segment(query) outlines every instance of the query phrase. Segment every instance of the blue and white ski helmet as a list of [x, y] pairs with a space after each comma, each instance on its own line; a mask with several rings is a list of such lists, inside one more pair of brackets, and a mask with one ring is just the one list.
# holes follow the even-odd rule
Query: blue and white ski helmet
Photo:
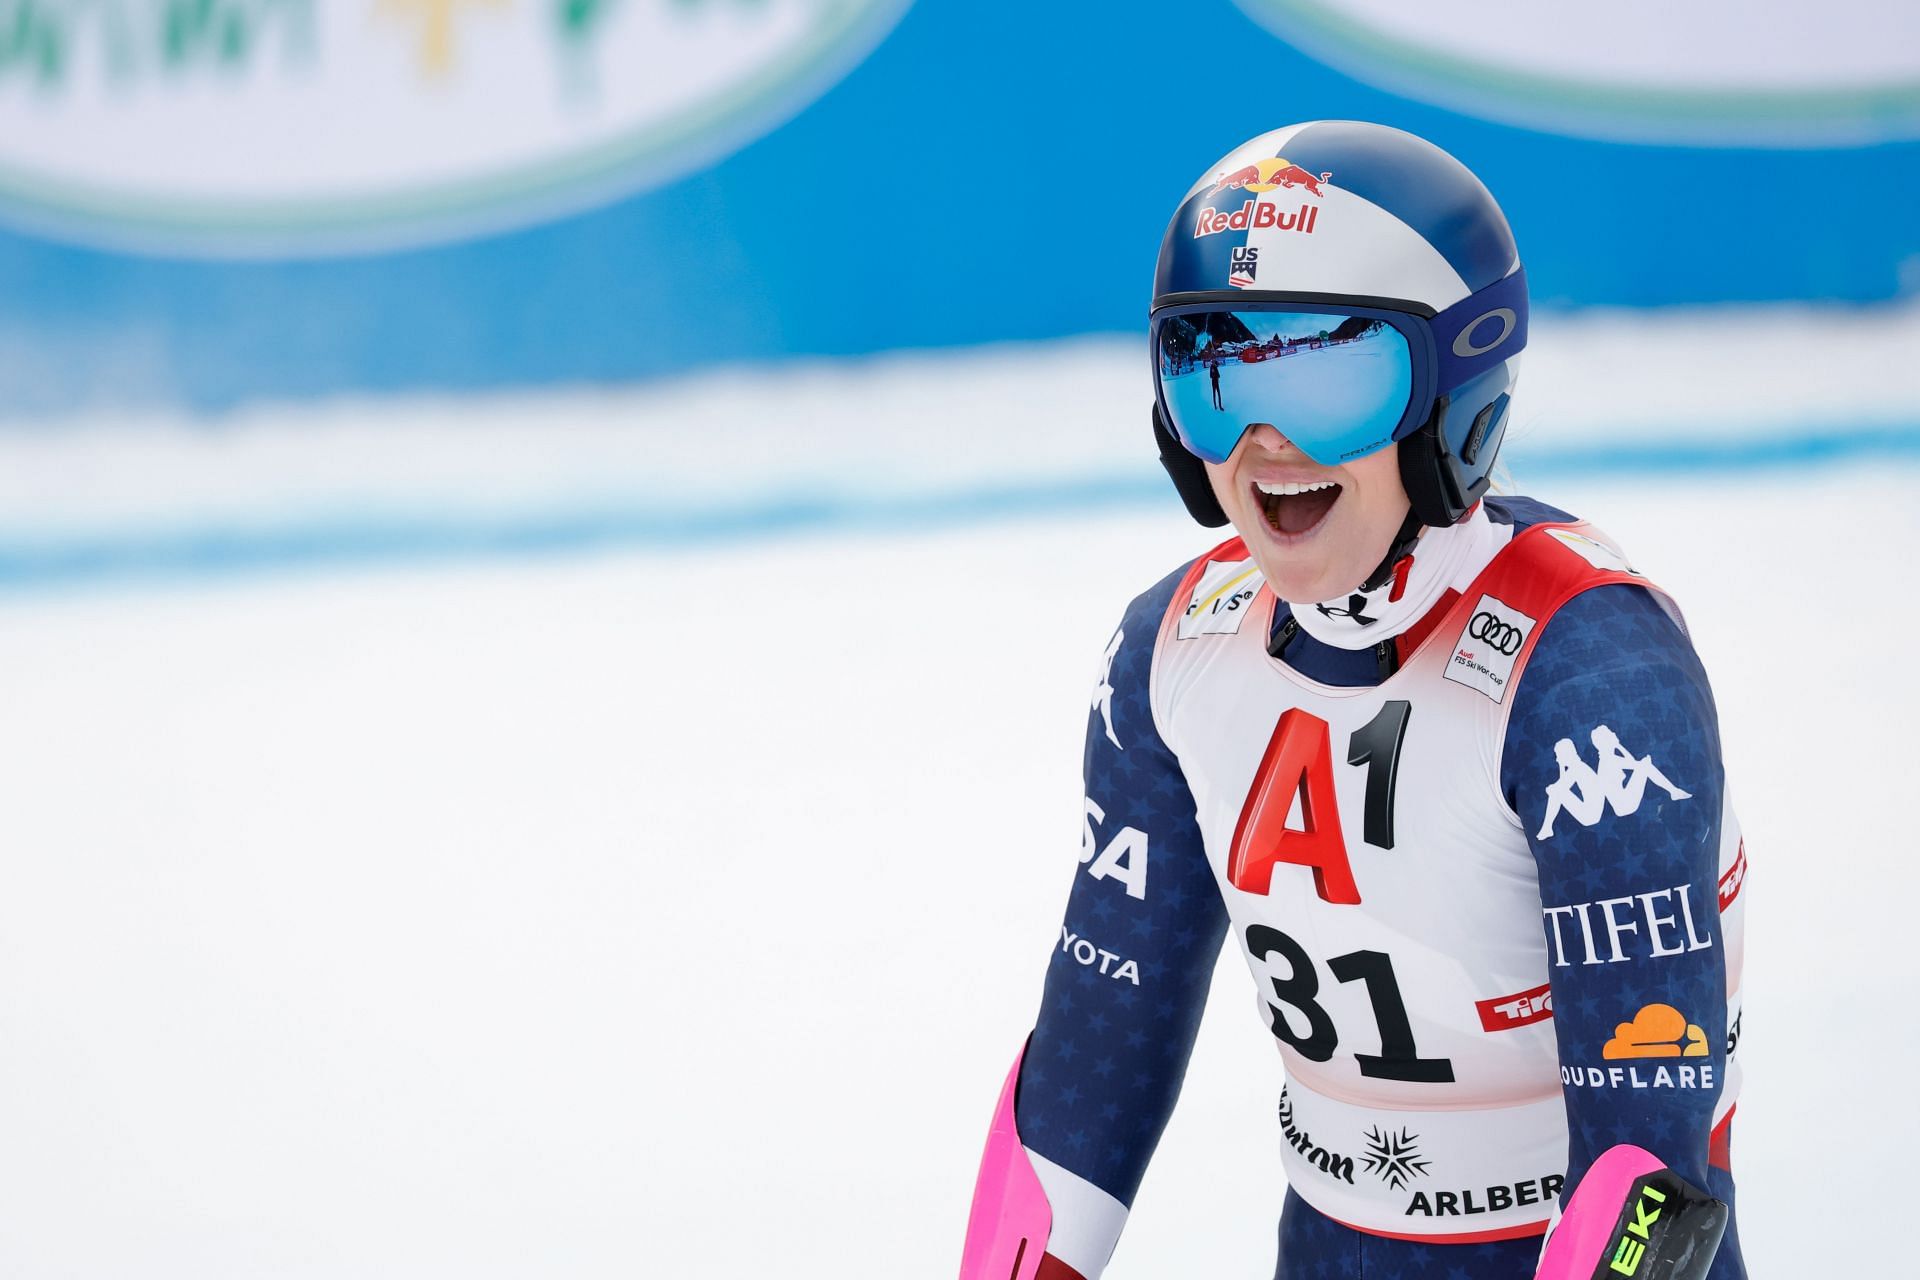
[[1194, 516], [1209, 524], [1226, 523], [1198, 461], [1226, 451], [1183, 426], [1163, 384], [1163, 330], [1183, 316], [1296, 309], [1388, 325], [1407, 341], [1405, 411], [1387, 415], [1359, 453], [1397, 441], [1402, 474], [1419, 524], [1444, 525], [1460, 521], [1485, 492], [1506, 424], [1506, 411], [1528, 329], [1526, 279], [1507, 220], [1487, 189], [1465, 166], [1437, 146], [1399, 129], [1358, 121], [1315, 121], [1263, 133], [1227, 154], [1191, 186], [1169, 225], [1158, 257], [1151, 310], [1156, 384], [1155, 427], [1168, 468]]

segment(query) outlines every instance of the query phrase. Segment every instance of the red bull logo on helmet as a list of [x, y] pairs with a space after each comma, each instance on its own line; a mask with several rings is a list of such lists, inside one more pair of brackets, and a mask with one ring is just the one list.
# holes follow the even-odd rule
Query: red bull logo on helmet
[[1249, 199], [1237, 210], [1230, 214], [1206, 207], [1197, 215], [1193, 237], [1197, 238], [1229, 231], [1240, 231], [1252, 228], [1272, 228], [1283, 231], [1294, 230], [1311, 235], [1317, 221], [1318, 207], [1303, 203], [1297, 211], [1281, 211], [1278, 206]]
[[1323, 184], [1330, 182], [1331, 172], [1325, 172], [1315, 175], [1281, 156], [1257, 161], [1233, 172], [1220, 174], [1206, 194], [1210, 197], [1228, 189], [1242, 189], [1257, 194], [1280, 188], [1302, 187], [1316, 197], [1324, 195]]
[[[1240, 189], [1257, 196], [1270, 191], [1299, 188], [1317, 198], [1323, 196], [1332, 174], [1326, 171], [1317, 175], [1281, 157], [1258, 160], [1239, 169], [1219, 174], [1205, 195], [1209, 197], [1230, 189]], [[1281, 212], [1278, 206], [1249, 199], [1236, 211], [1226, 213], [1208, 205], [1196, 216], [1194, 238], [1226, 232], [1268, 228], [1312, 234], [1317, 218], [1318, 207], [1304, 201], [1297, 211]]]

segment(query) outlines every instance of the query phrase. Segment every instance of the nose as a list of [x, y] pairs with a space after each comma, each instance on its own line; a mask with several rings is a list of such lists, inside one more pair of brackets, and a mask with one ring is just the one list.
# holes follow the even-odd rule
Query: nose
[[1254, 423], [1249, 425], [1247, 432], [1250, 446], [1269, 452], [1278, 453], [1289, 451], [1296, 447], [1271, 423]]

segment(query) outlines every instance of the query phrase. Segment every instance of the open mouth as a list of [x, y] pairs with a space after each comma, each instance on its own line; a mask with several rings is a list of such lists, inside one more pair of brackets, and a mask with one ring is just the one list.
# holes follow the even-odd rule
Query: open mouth
[[1254, 489], [1268, 525], [1277, 533], [1293, 536], [1309, 533], [1321, 523], [1337, 501], [1342, 491], [1339, 483], [1327, 481], [1311, 483], [1255, 484]]

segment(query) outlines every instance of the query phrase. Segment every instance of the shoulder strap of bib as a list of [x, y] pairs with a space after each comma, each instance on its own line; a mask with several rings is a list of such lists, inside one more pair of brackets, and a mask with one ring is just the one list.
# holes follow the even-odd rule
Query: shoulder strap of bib
[[1659, 586], [1633, 568], [1616, 544], [1597, 528], [1583, 521], [1536, 524], [1515, 535], [1466, 589], [1437, 633], [1453, 639], [1449, 678], [1479, 688], [1496, 702], [1505, 702], [1505, 690], [1518, 679], [1547, 622], [1568, 600], [1597, 586], [1619, 584], [1647, 588], [1684, 632], [1685, 624], [1676, 605]]

